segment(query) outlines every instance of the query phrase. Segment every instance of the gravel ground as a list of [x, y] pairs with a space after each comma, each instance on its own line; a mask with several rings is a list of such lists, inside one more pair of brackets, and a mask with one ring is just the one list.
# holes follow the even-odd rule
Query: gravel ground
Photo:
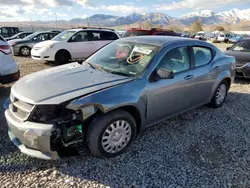
[[[249, 81], [245, 80], [236, 80], [231, 89], [227, 100], [222, 108], [215, 110], [204, 107], [199, 108], [174, 118], [148, 129], [138, 136], [135, 142], [126, 153], [118, 157], [111, 159], [100, 159], [92, 157], [87, 153], [82, 156], [74, 156], [56, 161], [45, 161], [29, 157], [20, 153], [16, 148], [9, 140], [7, 134], [7, 126], [4, 117], [3, 110], [1, 107], [0, 118], [1, 122], [0, 131], [2, 134], [0, 140], [0, 187], [126, 187], [130, 188], [159, 187], [179, 188], [184, 187], [206, 187], [210, 188], [214, 187], [218, 188], [243, 187], [250, 187], [250, 118], [249, 114], [250, 106], [250, 90]], [[40, 62], [34, 61], [28, 58], [21, 58], [16, 58], [23, 75], [53, 66]], [[5, 98], [9, 95], [10, 85], [3, 85], [0, 89], [0, 104], [2, 105]]]

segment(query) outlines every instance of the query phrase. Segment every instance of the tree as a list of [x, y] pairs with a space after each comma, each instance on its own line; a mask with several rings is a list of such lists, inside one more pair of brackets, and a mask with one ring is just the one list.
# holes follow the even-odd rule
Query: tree
[[190, 27], [190, 31], [195, 33], [201, 31], [203, 31], [203, 24], [202, 19], [199, 19], [194, 22], [193, 23]]
[[182, 32], [184, 30], [181, 26], [175, 25], [168, 25], [166, 28], [169, 30], [171, 30], [175, 32]]
[[141, 24], [144, 29], [151, 29], [153, 25], [151, 25], [153, 24], [148, 21], [145, 22]]
[[225, 31], [225, 28], [221, 26], [216, 26], [214, 30], [217, 31]]

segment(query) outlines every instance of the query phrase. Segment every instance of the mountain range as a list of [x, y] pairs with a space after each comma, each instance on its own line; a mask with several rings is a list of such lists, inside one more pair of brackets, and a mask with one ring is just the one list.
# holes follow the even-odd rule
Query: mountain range
[[89, 24], [94, 26], [98, 25], [103, 26], [115, 26], [128, 25], [138, 23], [143, 23], [148, 22], [154, 25], [167, 25], [176, 24], [191, 25], [194, 21], [198, 19], [202, 19], [203, 23], [209, 25], [222, 23], [227, 24], [235, 24], [246, 21], [250, 21], [250, 9], [241, 10], [235, 9], [231, 9], [233, 10], [222, 12], [213, 12], [209, 10], [205, 10], [197, 12], [193, 12], [188, 14], [183, 15], [179, 18], [175, 18], [163, 13], [144, 13], [146, 14], [133, 13], [126, 16], [116, 16], [101, 14], [96, 14], [87, 18], [83, 19], [81, 18], [77, 18], [67, 21], [70, 24], [80, 24], [85, 25]]

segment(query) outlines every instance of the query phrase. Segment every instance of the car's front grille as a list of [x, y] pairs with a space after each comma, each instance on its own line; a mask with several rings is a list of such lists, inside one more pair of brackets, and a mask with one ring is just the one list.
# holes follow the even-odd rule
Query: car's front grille
[[21, 100], [20, 100], [12, 94], [11, 95], [10, 97], [11, 103], [9, 107], [10, 111], [12, 112], [14, 116], [20, 120], [24, 121], [25, 120], [28, 118], [33, 109], [34, 105], [27, 103]]

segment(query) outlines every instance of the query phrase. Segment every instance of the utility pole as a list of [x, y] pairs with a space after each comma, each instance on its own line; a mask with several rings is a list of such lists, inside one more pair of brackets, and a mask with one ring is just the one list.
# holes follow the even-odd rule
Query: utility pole
[[57, 30], [57, 13], [55, 13], [55, 27]]

